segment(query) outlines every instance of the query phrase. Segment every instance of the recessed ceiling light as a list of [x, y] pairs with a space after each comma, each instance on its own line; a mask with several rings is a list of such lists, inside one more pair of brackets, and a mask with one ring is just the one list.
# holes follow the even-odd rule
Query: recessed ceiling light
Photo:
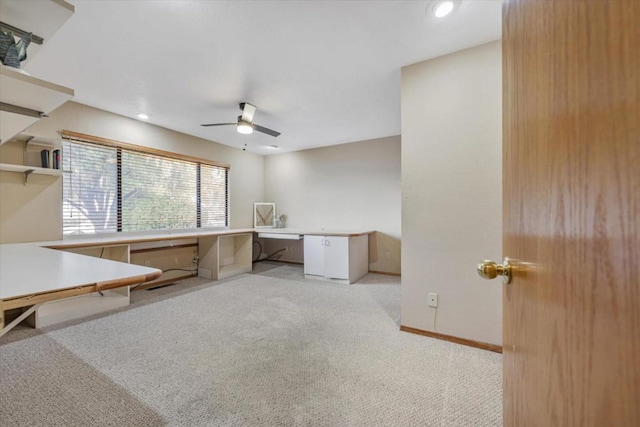
[[276, 150], [280, 148], [276, 145], [270, 145], [265, 148], [267, 148], [275, 150]]
[[138, 115], [137, 113], [137, 117], [142, 120], [148, 120], [150, 116], [147, 114], [143, 113], [139, 113]]
[[452, 13], [456, 9], [460, 2], [460, 0], [432, 0], [427, 4], [426, 11], [432, 14], [437, 18], [442, 18]]
[[436, 8], [434, 12], [435, 16], [439, 18], [448, 15], [453, 9], [454, 5], [452, 1], [442, 1]]

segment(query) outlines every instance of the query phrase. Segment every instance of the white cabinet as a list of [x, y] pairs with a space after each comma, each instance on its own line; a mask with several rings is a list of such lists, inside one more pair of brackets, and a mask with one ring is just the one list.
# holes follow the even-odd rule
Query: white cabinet
[[325, 248], [324, 244], [325, 238], [324, 236], [317, 236], [305, 235], [303, 240], [304, 254], [304, 274], [309, 275], [324, 276], [324, 268]]
[[368, 235], [350, 236], [326, 236], [304, 235], [304, 269], [305, 277], [352, 283], [368, 273]]

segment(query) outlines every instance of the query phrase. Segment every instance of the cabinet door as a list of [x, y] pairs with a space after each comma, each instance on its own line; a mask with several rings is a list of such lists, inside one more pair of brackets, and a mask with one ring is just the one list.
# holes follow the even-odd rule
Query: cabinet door
[[325, 241], [325, 236], [315, 236], [305, 235], [303, 240], [304, 248], [304, 274], [324, 276], [324, 248], [323, 244]]
[[324, 276], [329, 278], [338, 279], [349, 279], [349, 238], [340, 236], [326, 236], [324, 244]]

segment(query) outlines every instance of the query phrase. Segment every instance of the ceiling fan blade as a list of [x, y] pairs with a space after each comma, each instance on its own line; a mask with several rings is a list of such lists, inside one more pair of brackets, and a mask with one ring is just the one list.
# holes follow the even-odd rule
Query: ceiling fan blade
[[270, 135], [274, 137], [278, 137], [281, 133], [267, 128], [256, 124], [253, 124], [253, 126], [254, 130]]
[[240, 103], [240, 107], [242, 111], [242, 120], [247, 122], [252, 123], [255, 114], [256, 108], [254, 105], [244, 102], [245, 103]]
[[236, 123], [215, 123], [213, 124], [202, 124], [200, 125], [206, 127], [217, 126], [236, 125], [238, 124]]

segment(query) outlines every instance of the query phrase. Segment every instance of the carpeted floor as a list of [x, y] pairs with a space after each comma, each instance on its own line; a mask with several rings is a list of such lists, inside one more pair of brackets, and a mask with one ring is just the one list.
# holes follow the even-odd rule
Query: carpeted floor
[[399, 331], [400, 278], [370, 274], [354, 285], [343, 285], [303, 279], [302, 267], [260, 262], [252, 273], [214, 283], [194, 278], [166, 288], [132, 292], [132, 305], [114, 312], [37, 331], [20, 327], [0, 339], [0, 426], [426, 426], [501, 426], [502, 404], [502, 355]]

